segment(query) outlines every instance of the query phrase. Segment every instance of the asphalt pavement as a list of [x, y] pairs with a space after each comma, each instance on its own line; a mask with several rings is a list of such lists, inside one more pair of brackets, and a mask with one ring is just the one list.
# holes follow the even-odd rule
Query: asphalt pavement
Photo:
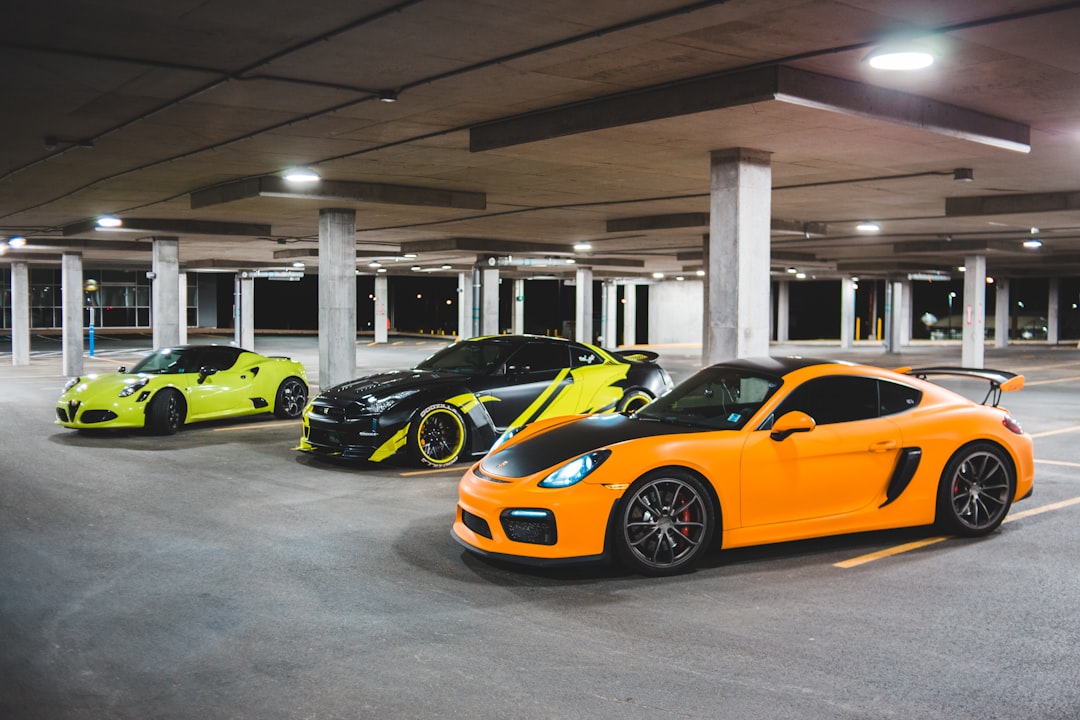
[[[63, 385], [58, 347], [35, 337], [31, 365], [14, 367], [0, 348], [0, 717], [14, 720], [221, 718], [262, 720], [350, 718], [704, 718], [785, 720], [894, 718], [1071, 720], [1080, 717], [1080, 453], [1080, 349], [1031, 345], [987, 350], [986, 365], [1024, 373], [1028, 387], [1003, 402], [1035, 438], [1036, 483], [1034, 496], [1016, 504], [1000, 531], [985, 539], [934, 541], [931, 528], [882, 532], [722, 552], [693, 573], [669, 579], [649, 579], [604, 566], [540, 571], [497, 564], [468, 555], [449, 537], [461, 467], [442, 471], [321, 461], [295, 451], [300, 422], [263, 419], [204, 424], [163, 439], [133, 432], [86, 436], [54, 425], [53, 405]], [[889, 366], [960, 363], [959, 345], [922, 345], [892, 356], [869, 344], [842, 351], [829, 343], [774, 347], [773, 354], [816, 355]], [[358, 342], [358, 373], [412, 365], [447, 342], [445, 338], [395, 338], [388, 346]], [[145, 338], [105, 336], [86, 363], [88, 372], [130, 363], [149, 348]], [[255, 350], [299, 358], [317, 383], [317, 340], [313, 337], [259, 337]], [[697, 369], [700, 347], [654, 347], [677, 380]]]

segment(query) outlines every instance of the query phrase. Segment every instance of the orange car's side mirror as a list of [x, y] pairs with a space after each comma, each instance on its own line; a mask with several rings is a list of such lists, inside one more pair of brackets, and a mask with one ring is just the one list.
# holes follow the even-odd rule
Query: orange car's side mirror
[[785, 439], [793, 433], [808, 432], [814, 429], [816, 425], [815, 421], [806, 413], [799, 411], [792, 411], [785, 414], [775, 421], [771, 430], [770, 436], [772, 440], [781, 441]]

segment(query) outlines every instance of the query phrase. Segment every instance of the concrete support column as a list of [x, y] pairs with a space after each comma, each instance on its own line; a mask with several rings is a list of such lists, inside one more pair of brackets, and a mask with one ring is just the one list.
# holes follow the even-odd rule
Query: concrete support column
[[1008, 279], [997, 279], [995, 283], [995, 324], [994, 347], [999, 348], [1004, 348], [1008, 346], [1009, 342], [1010, 308], [1010, 287]]
[[466, 339], [474, 336], [473, 325], [474, 310], [473, 295], [473, 271], [458, 272], [458, 286], [457, 290], [458, 300], [458, 324], [457, 335], [458, 339]]
[[237, 346], [249, 350], [255, 350], [254, 313], [254, 274], [250, 271], [245, 271], [237, 274], [235, 285], [235, 310], [234, 339]]
[[770, 283], [771, 162], [769, 153], [744, 147], [711, 152], [710, 232], [705, 248], [706, 268], [703, 352], [702, 363], [708, 365], [730, 357], [766, 356], [769, 352], [769, 304], [766, 296]]
[[962, 333], [962, 366], [972, 368], [983, 368], [985, 351], [985, 317], [986, 257], [982, 255], [967, 256], [965, 263], [966, 270], [964, 279]]
[[606, 348], [613, 349], [617, 346], [618, 296], [618, 291], [614, 280], [604, 280], [602, 286], [602, 300], [603, 304], [601, 321], [602, 327], [602, 338], [601, 345]]
[[10, 287], [11, 299], [12, 365], [18, 366], [30, 364], [30, 292], [28, 264], [24, 262], [12, 262], [11, 267]]
[[323, 208], [319, 215], [319, 373], [318, 382], [321, 388], [328, 388], [353, 378], [356, 374], [356, 254], [355, 211], [350, 209]]
[[480, 324], [479, 333], [484, 336], [500, 334], [499, 299], [499, 290], [500, 286], [499, 271], [497, 267], [485, 267], [481, 270], [480, 307]]
[[898, 334], [898, 348], [910, 346], [912, 337], [913, 300], [914, 296], [912, 280], [904, 280], [897, 283], [896, 290], [900, 293], [899, 297], [894, 297], [894, 303], [899, 309], [897, 314]]
[[187, 272], [179, 272], [178, 278], [178, 344], [187, 344], [188, 340], [188, 324], [187, 315], [188, 297]]
[[594, 343], [592, 316], [593, 312], [592, 269], [587, 267], [577, 267], [575, 275], [576, 284], [575, 291], [575, 341]]
[[850, 277], [843, 277], [840, 282], [841, 302], [840, 335], [840, 347], [846, 349], [852, 348], [854, 344], [855, 328], [855, 283]]
[[624, 286], [623, 311], [623, 325], [624, 329], [622, 345], [626, 346], [632, 346], [636, 344], [637, 291], [638, 285], [635, 283], [629, 283]]
[[62, 354], [63, 374], [67, 376], [81, 375], [83, 371], [83, 335], [85, 304], [85, 293], [83, 287], [83, 278], [82, 255], [74, 253], [63, 253], [61, 263], [62, 324]]
[[778, 343], [785, 343], [789, 341], [790, 335], [790, 282], [786, 280], [782, 280], [777, 283], [777, 293], [775, 301], [776, 307], [776, 317], [775, 338]]
[[904, 287], [903, 283], [891, 280], [886, 280], [885, 289], [885, 329], [884, 336], [886, 353], [899, 353], [903, 344], [902, 340], [903, 314], [902, 309], [905, 299]]
[[374, 275], [374, 317], [373, 321], [374, 341], [378, 343], [387, 343], [388, 339], [390, 322], [389, 307], [388, 276], [384, 273]]
[[1051, 345], [1057, 345], [1059, 338], [1060, 285], [1060, 278], [1054, 277], [1049, 279], [1048, 300], [1047, 329], [1047, 342]]
[[179, 278], [178, 237], [153, 237], [152, 242], [152, 265], [153, 277], [151, 283], [151, 319], [153, 343], [154, 348], [174, 346], [180, 344], [179, 321]]
[[513, 302], [512, 300], [513, 314], [511, 332], [515, 334], [523, 334], [525, 326], [525, 281], [522, 277], [513, 281]]

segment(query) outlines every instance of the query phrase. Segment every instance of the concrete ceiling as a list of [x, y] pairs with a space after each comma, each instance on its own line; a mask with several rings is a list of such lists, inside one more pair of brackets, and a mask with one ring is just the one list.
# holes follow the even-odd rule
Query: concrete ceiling
[[[0, 261], [58, 262], [60, 252], [80, 251], [87, 265], [149, 267], [151, 236], [179, 236], [181, 262], [187, 269], [283, 267], [298, 259], [316, 268], [319, 208], [356, 208], [358, 269], [376, 258], [394, 273], [414, 273], [411, 267], [465, 269], [484, 256], [502, 257], [508, 274], [557, 274], [590, 263], [598, 277], [691, 273], [700, 266], [703, 236], [708, 230], [710, 151], [740, 146], [772, 153], [773, 271], [796, 267], [821, 277], [955, 271], [969, 253], [986, 253], [989, 273], [1008, 277], [1080, 274], [1080, 4], [994, 0], [663, 0], [572, 2], [561, 0], [309, 0], [303, 4], [278, 0], [46, 0], [0, 5], [0, 237], [24, 235], [28, 246], [9, 250]], [[939, 57], [931, 68], [908, 73], [871, 70], [864, 61], [870, 50], [899, 33], [922, 39]], [[325, 181], [314, 188], [293, 188], [278, 177], [294, 164], [314, 167]], [[92, 221], [104, 213], [124, 218], [124, 231], [95, 231]], [[882, 231], [869, 236], [854, 229], [863, 218], [878, 221]], [[1045, 245], [1034, 252], [1021, 246], [1035, 226]], [[956, 169], [970, 169], [973, 182], [954, 181]], [[574, 252], [578, 241], [591, 243], [592, 251]]]

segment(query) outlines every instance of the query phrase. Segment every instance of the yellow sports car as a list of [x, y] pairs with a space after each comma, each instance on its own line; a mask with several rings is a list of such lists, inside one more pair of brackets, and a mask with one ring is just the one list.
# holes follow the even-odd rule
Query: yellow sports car
[[307, 376], [302, 364], [285, 357], [269, 357], [235, 347], [214, 345], [187, 345], [156, 350], [129, 370], [122, 366], [117, 372], [89, 375], [70, 379], [56, 405], [56, 422], [64, 427], [83, 430], [98, 429], [145, 428], [156, 434], [173, 434], [185, 423], [221, 418], [269, 413], [283, 419], [299, 417], [307, 402], [308, 394]]
[[[1021, 389], [1024, 377], [1001, 371], [943, 367], [892, 371], [864, 365], [799, 358], [742, 359], [705, 368], [662, 397], [632, 414], [550, 419], [509, 431], [461, 480], [454, 537], [472, 552], [501, 559], [541, 565], [613, 558], [632, 571], [664, 576], [691, 569], [711, 547], [730, 548], [857, 532], [938, 523], [949, 532], [967, 536], [985, 535], [999, 526], [1013, 502], [1032, 493], [1034, 470], [1032, 440], [999, 403], [1002, 392]], [[991, 388], [981, 404], [925, 379], [940, 374], [988, 381]]]

